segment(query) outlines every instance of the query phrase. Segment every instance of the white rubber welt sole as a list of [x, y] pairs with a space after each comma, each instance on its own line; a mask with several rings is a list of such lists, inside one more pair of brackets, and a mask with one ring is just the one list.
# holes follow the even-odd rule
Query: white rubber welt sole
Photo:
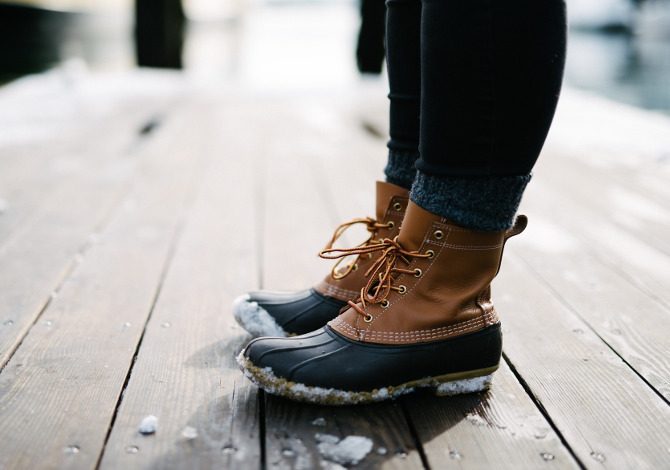
[[434, 388], [437, 396], [449, 396], [486, 391], [490, 387], [493, 375], [498, 366], [465, 372], [426, 378], [409, 382], [396, 386], [391, 386], [369, 391], [349, 391], [311, 386], [286, 380], [275, 375], [270, 367], [262, 368], [255, 366], [242, 352], [237, 356], [237, 361], [246, 377], [259, 387], [268, 393], [303, 402], [326, 405], [345, 405], [370, 403], [393, 399], [412, 392], [419, 388]]
[[273, 317], [255, 301], [251, 301], [249, 295], [245, 294], [235, 299], [232, 307], [234, 317], [239, 324], [248, 332], [255, 337], [265, 336], [286, 337], [287, 333], [277, 323]]

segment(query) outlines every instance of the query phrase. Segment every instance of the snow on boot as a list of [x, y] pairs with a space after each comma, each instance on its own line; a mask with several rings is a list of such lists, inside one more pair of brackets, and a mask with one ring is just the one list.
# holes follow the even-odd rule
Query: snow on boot
[[[335, 265], [325, 279], [312, 288], [296, 292], [256, 291], [238, 297], [233, 303], [233, 313], [238, 323], [253, 336], [288, 336], [306, 333], [321, 327], [337, 316], [348, 301], [357, 297], [361, 288], [367, 283], [366, 274], [374, 261], [372, 252], [345, 257], [348, 260], [355, 258], [342, 266], [343, 258]], [[333, 249], [334, 244], [349, 227], [359, 224], [365, 225], [370, 234], [369, 238], [359, 245], [356, 249], [379, 245], [382, 239], [396, 237], [409, 200], [408, 191], [401, 187], [385, 182], [376, 182], [376, 219], [370, 218], [355, 219], [338, 227], [321, 255], [328, 258], [326, 253]]]
[[245, 376], [265, 391], [299, 401], [335, 405], [366, 403], [391, 399], [420, 387], [433, 387], [439, 396], [482, 391], [489, 386], [493, 372], [498, 368], [502, 350], [502, 338], [499, 320], [490, 297], [490, 283], [498, 272], [506, 239], [525, 230], [526, 216], [518, 216], [512, 229], [500, 232], [482, 232], [462, 228], [410, 202], [398, 237], [375, 244], [344, 250], [329, 250], [330, 255], [339, 255], [376, 253], [367, 284], [363, 286], [357, 300], [348, 302], [349, 308], [325, 326], [311, 333], [291, 338], [260, 338], [251, 342], [237, 357]]

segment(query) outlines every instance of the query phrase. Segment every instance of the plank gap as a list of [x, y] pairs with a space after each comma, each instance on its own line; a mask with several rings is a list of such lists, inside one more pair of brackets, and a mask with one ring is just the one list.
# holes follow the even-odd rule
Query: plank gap
[[[36, 314], [30, 325], [20, 337], [14, 348], [9, 351], [4, 362], [0, 361], [0, 374], [2, 373], [33, 328], [39, 321], [50, 305], [53, 299], [58, 295], [62, 288], [68, 281], [75, 271], [77, 266], [82, 262], [86, 254], [95, 245], [90, 236], [81, 246], [66, 266], [60, 279], [56, 281], [55, 286]], [[92, 233], [96, 234], [101, 232], [113, 218], [116, 210], [120, 208], [122, 197], [119, 197], [116, 205], [112, 205], [112, 207], [96, 227], [95, 225]]]
[[581, 469], [586, 470], [587, 468], [583, 462], [579, 458], [556, 425], [546, 409], [539, 399], [535, 395], [526, 381], [519, 372], [513, 363], [503, 350], [502, 357], [521, 386], [555, 433], [563, 445]]
[[419, 455], [421, 461], [423, 465], [426, 470], [430, 470], [431, 468], [424, 448], [412, 419], [409, 412], [407, 409], [404, 399], [400, 403], [400, 407], [401, 409], [411, 436], [414, 441], [416, 449]]
[[[128, 370], [116, 402], [108, 428], [101, 448], [94, 469], [99, 469], [119, 411], [135, 365], [140, 352], [145, 335], [164, 285], [168, 273], [176, 252], [177, 246], [183, 232], [187, 218], [183, 215], [186, 211], [185, 209], [177, 223], [177, 227], [172, 237], [164, 263], [161, 270], [157, 286], [150, 304], [149, 312], [144, 323], [142, 331], [130, 362]], [[192, 206], [194, 196], [192, 195], [189, 202], [188, 207]]]
[[141, 125], [138, 131], [139, 137], [143, 138], [156, 131], [162, 124], [164, 119], [163, 116], [158, 115], [149, 118]]
[[259, 430], [260, 452], [260, 464], [259, 466], [261, 470], [265, 470], [267, 467], [266, 437], [266, 426], [265, 407], [266, 399], [264, 390], [258, 388], [258, 395], [257, 395], [259, 414]]

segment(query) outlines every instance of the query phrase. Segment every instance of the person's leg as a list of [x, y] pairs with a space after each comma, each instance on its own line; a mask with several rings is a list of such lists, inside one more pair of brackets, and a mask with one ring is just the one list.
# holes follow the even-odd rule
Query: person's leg
[[490, 283], [499, 271], [505, 241], [526, 229], [526, 217], [513, 217], [551, 122], [561, 82], [565, 45], [565, 14], [563, 0], [423, 0], [421, 34], [421, 157], [411, 196], [398, 237], [359, 248], [340, 251], [339, 255], [360, 254], [376, 257], [360, 297], [323, 329], [295, 338], [261, 338], [249, 344], [237, 358], [246, 375], [266, 391], [298, 400], [327, 404], [364, 403], [392, 398], [420, 387], [434, 387], [441, 396], [485, 390], [502, 357], [501, 324], [491, 298]]
[[422, 97], [419, 171], [412, 192], [412, 200], [428, 211], [441, 215], [463, 226], [485, 230], [500, 230], [510, 227], [533, 166], [542, 147], [554, 114], [562, 79], [566, 42], [565, 4], [563, 0], [471, 0], [465, 1], [423, 0], [421, 36]]
[[416, 174], [415, 163], [419, 156], [419, 127], [421, 80], [420, 45], [421, 0], [387, 0], [386, 54], [390, 93], [390, 138], [388, 144], [388, 162], [385, 168], [386, 181], [410, 189]]

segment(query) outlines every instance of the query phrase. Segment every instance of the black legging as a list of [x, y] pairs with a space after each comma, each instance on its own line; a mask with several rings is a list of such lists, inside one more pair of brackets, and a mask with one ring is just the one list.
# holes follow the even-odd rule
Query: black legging
[[566, 43], [565, 5], [563, 0], [387, 0], [387, 55], [391, 108], [389, 150], [394, 151], [420, 151], [417, 168], [428, 175], [447, 176], [528, 175], [537, 159], [547, 134], [557, 103], [563, 72]]

